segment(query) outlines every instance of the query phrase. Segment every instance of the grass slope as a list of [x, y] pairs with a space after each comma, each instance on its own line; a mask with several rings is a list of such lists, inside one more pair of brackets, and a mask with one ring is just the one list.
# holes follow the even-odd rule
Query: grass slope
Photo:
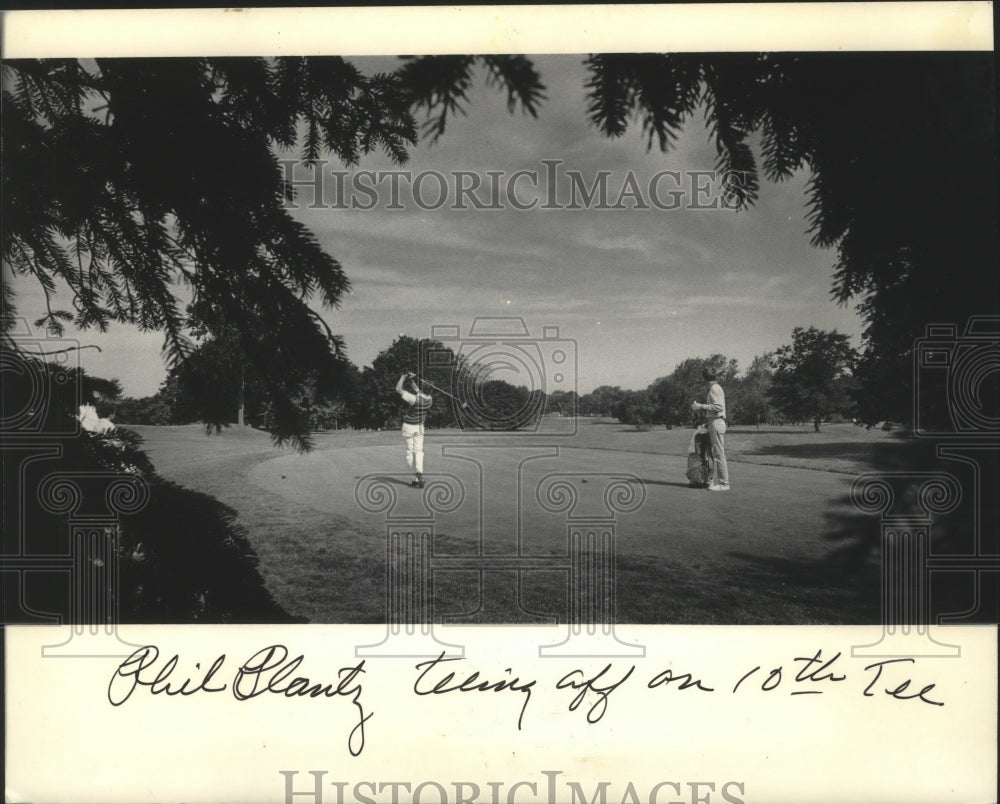
[[[905, 442], [889, 434], [846, 425], [826, 425], [821, 433], [797, 427], [731, 427], [726, 441], [735, 488], [727, 502], [733, 516], [713, 521], [712, 527], [727, 540], [719, 550], [671, 553], [656, 546], [619, 546], [616, 580], [617, 618], [620, 622], [711, 623], [857, 623], [878, 621], [879, 578], [876, 558], [869, 549], [852, 555], [853, 541], [846, 522], [834, 522], [805, 553], [795, 546], [748, 541], [743, 520], [767, 501], [736, 497], [740, 475], [772, 477], [770, 466], [854, 476], [870, 468], [887, 454], [905, 450]], [[385, 619], [385, 531], [359, 519], [351, 509], [333, 513], [250, 481], [256, 467], [292, 451], [275, 449], [266, 433], [234, 426], [214, 435], [194, 425], [175, 427], [134, 426], [160, 475], [212, 496], [236, 510], [259, 560], [259, 572], [268, 591], [288, 613], [315, 622], [379, 622]], [[609, 465], [626, 465], [664, 455], [662, 486], [683, 486], [683, 461], [691, 431], [659, 428], [643, 432], [607, 420], [581, 419], [575, 436], [569, 420], [548, 420], [537, 441], [585, 450], [609, 451]], [[399, 449], [399, 465], [387, 467], [386, 472], [402, 472], [402, 448], [397, 432], [342, 432], [318, 435], [311, 459], [316, 467], [354, 447], [394, 447]], [[523, 604], [536, 612], [565, 610], [565, 582], [528, 573], [523, 593]], [[516, 577], [487, 572], [482, 596], [487, 606], [468, 622], [516, 622], [510, 607], [489, 602], [510, 595]], [[479, 594], [475, 578], [457, 577], [448, 589], [442, 584], [435, 599], [435, 611], [462, 611], [468, 596]], [[428, 454], [448, 433], [428, 432]], [[692, 492], [691, 504], [706, 505], [708, 493]], [[443, 535], [434, 549], [445, 548], [451, 535]], [[740, 464], [757, 464], [760, 468], [741, 470]], [[648, 493], [669, 492], [650, 485]], [[343, 482], [353, 486], [354, 476], [344, 476]]]

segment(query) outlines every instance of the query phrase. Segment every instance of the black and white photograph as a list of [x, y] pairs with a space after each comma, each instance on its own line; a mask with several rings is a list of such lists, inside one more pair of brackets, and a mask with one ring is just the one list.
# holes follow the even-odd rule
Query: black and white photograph
[[[958, 45], [901, 45], [902, 4], [832, 4], [827, 13], [892, 22], [851, 44], [765, 47], [704, 5], [697, 30], [723, 26], [715, 49], [669, 36], [670, 6], [636, 12], [631, 50], [550, 36], [549, 48], [489, 48], [440, 7], [407, 53], [377, 28], [332, 9], [314, 25], [357, 26], [367, 45], [298, 49], [276, 34], [272, 50], [208, 48], [202, 53], [93, 46], [37, 55], [4, 41], [2, 117], [3, 621], [7, 637], [8, 801], [568, 802], [995, 801], [1000, 427], [1000, 296], [996, 228], [995, 62], [989, 4], [926, 4], [956, 29]], [[24, 762], [52, 738], [34, 727], [50, 708], [11, 683], [69, 677], [74, 700], [112, 725], [108, 745], [150, 729], [150, 755], [178, 753], [177, 764], [136, 759], [119, 785], [109, 756], [85, 783], [55, 746], [67, 783], [41, 780]], [[894, 735], [927, 763], [916, 776], [865, 759]], [[796, 769], [802, 728], [827, 756]], [[186, 737], [182, 725], [201, 718], [218, 725]], [[51, 743], [73, 753], [81, 731]], [[434, 46], [434, 30], [452, 32], [451, 46]], [[255, 770], [228, 788], [240, 763]], [[699, 725], [686, 737], [678, 713]]]

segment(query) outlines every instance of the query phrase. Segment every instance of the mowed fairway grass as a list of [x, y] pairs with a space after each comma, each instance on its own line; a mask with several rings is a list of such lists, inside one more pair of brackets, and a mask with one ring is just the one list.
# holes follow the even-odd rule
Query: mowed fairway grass
[[[854, 477], [905, 455], [907, 439], [846, 424], [827, 424], [818, 434], [810, 427], [731, 427], [726, 439], [733, 490], [721, 494], [688, 488], [684, 473], [691, 430], [656, 428], [643, 432], [608, 419], [548, 419], [538, 434], [502, 434], [486, 439], [458, 431], [428, 431], [425, 445], [427, 478], [452, 477], [463, 490], [459, 508], [434, 519], [434, 556], [525, 553], [556, 557], [567, 554], [567, 513], [555, 514], [539, 506], [532, 489], [551, 473], [565, 474], [577, 490], [581, 509], [593, 510], [608, 477], [622, 477], [644, 497], [636, 511], [615, 514], [617, 622], [711, 624], [855, 624], [879, 622], [879, 554], [870, 532], [877, 522], [853, 509], [847, 497]], [[266, 433], [235, 426], [211, 435], [201, 426], [125, 426], [139, 433], [160, 476], [212, 496], [236, 510], [259, 562], [258, 571], [276, 602], [289, 614], [318, 623], [369, 623], [386, 621], [386, 513], [364, 509], [355, 495], [360, 485], [375, 478], [406, 506], [418, 505], [419, 490], [410, 489], [398, 432], [337, 432], [316, 435], [314, 449], [305, 455], [274, 447]], [[565, 621], [568, 596], [565, 569], [524, 571], [434, 571], [433, 603], [435, 621], [482, 623]]]

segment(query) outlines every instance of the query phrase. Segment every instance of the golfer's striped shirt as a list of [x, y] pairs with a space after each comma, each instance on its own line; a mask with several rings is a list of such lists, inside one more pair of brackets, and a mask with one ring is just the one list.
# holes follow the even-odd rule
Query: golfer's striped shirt
[[403, 415], [403, 422], [409, 424], [423, 424], [432, 405], [432, 399], [424, 395], [417, 395], [407, 392], [402, 392], [402, 397], [409, 404]]

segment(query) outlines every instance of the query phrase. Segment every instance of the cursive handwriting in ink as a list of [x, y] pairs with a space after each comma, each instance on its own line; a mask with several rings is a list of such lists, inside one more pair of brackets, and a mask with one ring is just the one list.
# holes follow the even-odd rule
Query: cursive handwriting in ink
[[[302, 676], [290, 677], [304, 660], [303, 655], [287, 662], [288, 650], [282, 645], [272, 645], [257, 652], [238, 669], [231, 688], [234, 697], [242, 702], [267, 692], [292, 697], [346, 697], [351, 699], [358, 712], [358, 721], [349, 735], [348, 746], [352, 755], [358, 756], [364, 748], [364, 727], [371, 714], [364, 712], [361, 701], [362, 688], [358, 678], [364, 671], [364, 661], [353, 667], [342, 668], [338, 673], [339, 681], [325, 684], [312, 682]], [[212, 693], [222, 692], [229, 688], [225, 683], [213, 682], [213, 678], [223, 666], [227, 656], [221, 654], [200, 677], [175, 677], [180, 657], [174, 655], [157, 670], [154, 666], [160, 654], [157, 646], [147, 645], [136, 650], [117, 667], [108, 685], [108, 700], [115, 707], [127, 702], [138, 687], [147, 687], [151, 695], [188, 696], [199, 692]], [[194, 668], [201, 670], [201, 663], [196, 663]]]
[[691, 673], [684, 673], [675, 675], [671, 669], [667, 669], [654, 676], [648, 683], [648, 689], [654, 689], [660, 686], [668, 686], [672, 683], [677, 682], [679, 683], [678, 689], [683, 690], [693, 688], [703, 691], [711, 692], [715, 689], [703, 685], [702, 681], [693, 677]]
[[279, 644], [264, 648], [257, 652], [238, 669], [233, 685], [233, 694], [239, 700], [246, 700], [265, 693], [279, 694], [288, 697], [349, 697], [357, 710], [359, 720], [348, 737], [348, 746], [351, 754], [356, 757], [362, 752], [365, 742], [364, 726], [374, 713], [366, 714], [361, 701], [362, 685], [357, 682], [360, 675], [365, 672], [363, 660], [353, 667], [341, 668], [338, 672], [339, 681], [327, 683], [313, 682], [308, 677], [298, 676], [288, 680], [305, 659], [300, 655], [286, 662], [289, 652], [285, 646]]
[[[570, 711], [575, 711], [584, 700], [588, 691], [596, 692], [599, 698], [588, 710], [587, 719], [589, 723], [596, 723], [603, 717], [607, 709], [609, 695], [629, 678], [635, 669], [633, 664], [621, 679], [604, 686], [598, 686], [597, 682], [612, 669], [612, 665], [608, 664], [600, 672], [588, 679], [582, 670], [574, 670], [564, 676], [556, 685], [557, 689], [571, 688], [579, 691], [568, 707]], [[574, 676], [580, 677], [578, 681]]]
[[[413, 685], [414, 693], [421, 696], [441, 694], [452, 692], [501, 692], [506, 690], [522, 693], [524, 697], [518, 721], [518, 729], [521, 730], [523, 718], [536, 680], [522, 682], [518, 677], [492, 682], [481, 679], [478, 671], [472, 671], [462, 682], [456, 682], [454, 673], [449, 672], [435, 682], [428, 678], [437, 667], [445, 662], [462, 661], [462, 657], [446, 657], [443, 651], [439, 656], [434, 659], [419, 663], [415, 666], [418, 670], [423, 669]], [[511, 668], [506, 668], [504, 672], [511, 673]]]
[[[840, 651], [830, 658], [824, 658], [821, 648], [810, 657], [801, 656], [795, 657], [793, 661], [804, 663], [795, 675], [793, 681], [794, 685], [817, 685], [826, 683], [841, 682], [848, 678], [843, 674], [835, 673], [832, 669], [841, 656]], [[782, 684], [784, 666], [778, 666], [770, 671], [766, 679], [760, 685], [761, 691], [770, 692]], [[825, 690], [812, 687], [806, 689], [798, 688], [790, 691], [790, 695], [822, 694]], [[737, 682], [732, 691], [736, 692], [744, 681], [762, 668], [758, 665], [742, 676]]]
[[[846, 674], [836, 674], [830, 670], [841, 656], [841, 652], [837, 652], [833, 657], [823, 661], [822, 649], [818, 649], [812, 657], [796, 657], [793, 661], [804, 662], [803, 666], [795, 676], [795, 682], [809, 682], [820, 683], [828, 681], [833, 682], [840, 682], [846, 680]], [[824, 690], [815, 689], [791, 691], [791, 695], [806, 694], [821, 694]]]
[[[781, 682], [782, 678], [782, 667], [773, 668], [769, 673], [768, 676], [761, 685], [761, 689], [765, 691], [770, 691], [777, 687]], [[748, 672], [738, 680], [733, 689], [733, 694], [737, 691], [741, 684], [754, 673], [762, 668], [758, 665]]]
[[[884, 693], [894, 699], [905, 700], [918, 699], [924, 703], [936, 706], [944, 706], [943, 702], [935, 701], [925, 697], [937, 685], [932, 683], [925, 686], [918, 692], [911, 694], [905, 694], [913, 679], [905, 679], [894, 688], [885, 687]], [[871, 697], [875, 695], [871, 690], [881, 677], [886, 665], [902, 662], [916, 663], [916, 659], [912, 658], [898, 658], [896, 659], [889, 659], [867, 665], [864, 670], [875, 670], [874, 676], [865, 689], [863, 694], [867, 697]]]
[[[108, 700], [114, 706], [119, 706], [128, 700], [138, 686], [148, 686], [151, 694], [182, 695], [187, 696], [199, 692], [213, 693], [225, 691], [227, 685], [211, 686], [212, 678], [225, 661], [225, 654], [219, 656], [196, 683], [191, 677], [170, 680], [179, 662], [178, 654], [173, 656], [153, 675], [151, 668], [158, 658], [160, 652], [156, 646], [148, 645], [136, 650], [118, 666], [109, 683], [108, 690]], [[196, 663], [195, 667], [200, 670], [200, 663]]]

